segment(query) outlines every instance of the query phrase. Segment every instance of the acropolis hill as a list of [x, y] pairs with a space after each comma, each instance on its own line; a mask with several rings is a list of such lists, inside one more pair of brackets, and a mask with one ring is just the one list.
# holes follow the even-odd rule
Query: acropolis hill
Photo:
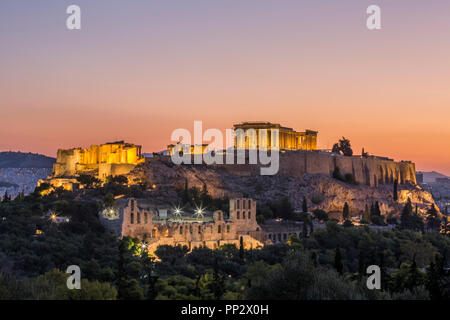
[[[266, 122], [245, 122], [233, 126], [234, 128], [259, 130], [274, 127], [280, 130], [280, 152], [279, 171], [275, 176], [260, 177], [260, 164], [225, 164], [212, 164], [174, 165], [169, 155], [157, 154], [150, 158], [142, 158], [141, 147], [133, 144], [122, 141], [95, 146], [91, 146], [89, 150], [78, 148], [66, 150], [59, 150], [53, 173], [48, 180], [55, 186], [62, 186], [70, 190], [76, 182], [76, 176], [80, 174], [92, 174], [104, 181], [108, 175], [126, 175], [129, 182], [144, 181], [151, 185], [157, 186], [157, 192], [162, 191], [161, 196], [171, 202], [170, 195], [177, 195], [171, 191], [178, 189], [182, 189], [187, 181], [190, 187], [207, 187], [211, 197], [240, 197], [247, 195], [259, 201], [268, 200], [288, 194], [296, 206], [300, 208], [302, 196], [308, 195], [308, 199], [315, 198], [323, 199], [316, 206], [328, 211], [342, 209], [343, 201], [348, 201], [353, 210], [360, 210], [371, 201], [379, 201], [385, 213], [400, 210], [401, 206], [392, 201], [392, 185], [396, 180], [401, 185], [400, 203], [410, 197], [421, 211], [434, 202], [431, 195], [416, 185], [415, 166], [412, 162], [397, 162], [387, 158], [371, 156], [345, 156], [335, 153], [317, 150], [317, 131], [307, 130], [303, 132], [297, 132], [290, 128]], [[359, 185], [350, 185], [332, 178], [333, 173], [338, 167], [342, 175], [351, 174]], [[249, 148], [249, 139], [245, 137], [240, 140], [236, 139], [235, 144], [241, 144], [245, 149]], [[268, 188], [267, 192], [259, 191]], [[305, 186], [307, 180], [309, 185]]]

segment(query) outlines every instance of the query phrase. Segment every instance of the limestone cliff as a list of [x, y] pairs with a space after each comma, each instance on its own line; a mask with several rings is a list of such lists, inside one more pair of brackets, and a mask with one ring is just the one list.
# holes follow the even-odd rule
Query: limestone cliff
[[[325, 157], [322, 163], [315, 158], [316, 163], [304, 164], [295, 163], [306, 159], [302, 154], [296, 159], [291, 155], [280, 157], [280, 170], [278, 174], [273, 176], [260, 176], [258, 166], [242, 165], [174, 165], [169, 158], [165, 157], [154, 158], [136, 167], [129, 175], [130, 180], [144, 180], [151, 184], [155, 184], [158, 191], [155, 195], [168, 201], [173, 201], [176, 194], [174, 190], [184, 188], [186, 180], [190, 187], [202, 188], [205, 184], [210, 195], [214, 197], [232, 197], [249, 196], [261, 202], [279, 199], [288, 195], [296, 209], [301, 209], [303, 197], [308, 198], [308, 205], [311, 210], [318, 208], [328, 211], [342, 211], [345, 202], [349, 203], [351, 215], [356, 215], [365, 208], [366, 203], [370, 208], [372, 202], [378, 201], [383, 215], [399, 213], [409, 197], [415, 207], [417, 203], [419, 213], [424, 213], [434, 202], [431, 194], [415, 184], [415, 176], [410, 167], [390, 161], [381, 161], [386, 163], [383, 169], [379, 171], [379, 163], [372, 161], [371, 165], [380, 172], [380, 177], [374, 175], [373, 180], [374, 184], [367, 181], [369, 185], [362, 183], [358, 185], [351, 185], [331, 178], [332, 166]], [[401, 183], [399, 187], [399, 202], [394, 202], [393, 197], [393, 186], [391, 182], [396, 177]], [[305, 172], [308, 165], [317, 167], [328, 166], [327, 173], [323, 173], [318, 170], [311, 172]], [[344, 160], [353, 165], [358, 162], [353, 156], [348, 159], [339, 159], [341, 164]], [[342, 166], [344, 174], [349, 168]], [[354, 169], [354, 175], [359, 175]]]

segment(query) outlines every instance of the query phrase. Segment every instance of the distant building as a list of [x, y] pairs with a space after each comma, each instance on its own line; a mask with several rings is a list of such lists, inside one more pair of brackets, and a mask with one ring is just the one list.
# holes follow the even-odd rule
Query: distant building
[[167, 155], [171, 156], [176, 152], [183, 152], [183, 154], [193, 154], [191, 155], [199, 154], [203, 154], [207, 152], [207, 150], [208, 144], [194, 145], [187, 145], [179, 143], [175, 144], [177, 145], [171, 144], [170, 143], [167, 147]]
[[416, 172], [416, 179], [418, 184], [423, 184], [424, 180], [424, 177], [422, 172]]

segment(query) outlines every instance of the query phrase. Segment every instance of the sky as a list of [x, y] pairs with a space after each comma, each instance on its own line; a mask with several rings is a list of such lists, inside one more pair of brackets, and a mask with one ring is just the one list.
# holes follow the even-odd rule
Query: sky
[[[224, 130], [239, 122], [261, 120], [279, 123], [299, 131], [310, 129], [318, 131], [318, 148], [329, 149], [342, 136], [350, 139], [355, 153], [360, 155], [362, 147], [371, 154], [416, 162], [416, 170], [434, 170], [450, 175], [450, 30], [450, 1], [393, 0], [225, 0], [45, 0], [41, 1], [1, 0], [0, 6], [0, 149], [40, 153], [55, 157], [58, 148], [86, 147], [110, 141], [123, 140], [142, 145], [144, 152], [161, 151], [169, 144], [172, 131], [178, 128], [193, 130], [194, 120], [203, 120], [203, 129], [214, 128]], [[367, 7], [373, 3], [381, 7], [381, 30], [367, 30]], [[66, 8], [73, 3], [81, 7], [81, 30], [68, 30]]]

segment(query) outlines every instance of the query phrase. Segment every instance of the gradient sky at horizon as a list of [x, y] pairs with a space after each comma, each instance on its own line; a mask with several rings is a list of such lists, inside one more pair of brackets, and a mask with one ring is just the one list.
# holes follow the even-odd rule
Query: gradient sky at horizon
[[[371, 154], [416, 162], [416, 170], [435, 170], [450, 175], [450, 37], [450, 1], [388, 0], [323, 0], [319, 1], [279, 0], [157, 0], [57, 0], [35, 1], [0, 1], [0, 122], [0, 150], [35, 152], [55, 156], [58, 148], [84, 147], [109, 141], [124, 140], [142, 145], [144, 152], [161, 151], [169, 142], [172, 131], [178, 127], [192, 130], [194, 120], [203, 120], [203, 127], [225, 130], [237, 122], [259, 120], [277, 122], [297, 130], [311, 129], [319, 131], [319, 148], [330, 148], [343, 135], [351, 140], [355, 153], [360, 154], [362, 146]], [[66, 30], [66, 7], [71, 4], [80, 5], [82, 12], [82, 31]], [[380, 5], [382, 12], [382, 30], [370, 31], [366, 28], [366, 8], [372, 4]]]

